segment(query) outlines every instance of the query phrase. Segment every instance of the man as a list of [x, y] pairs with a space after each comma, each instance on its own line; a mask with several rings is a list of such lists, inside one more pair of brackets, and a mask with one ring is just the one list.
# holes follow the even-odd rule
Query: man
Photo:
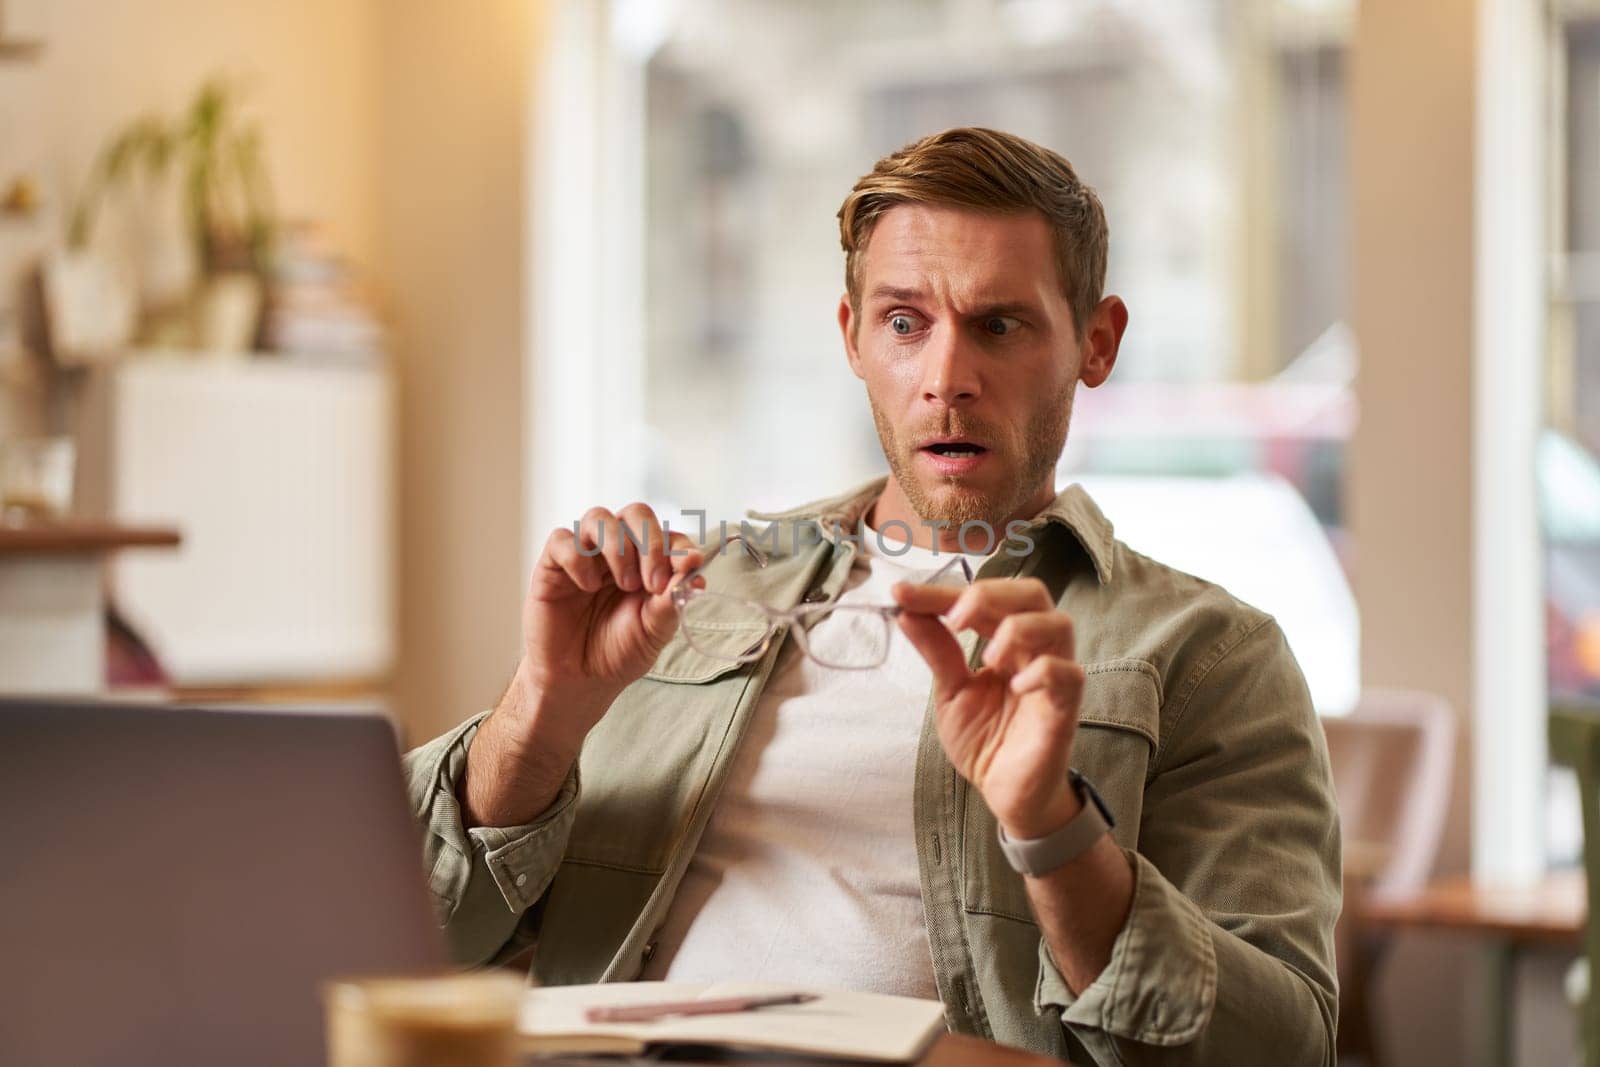
[[[523, 659], [500, 705], [407, 756], [413, 800], [427, 831], [426, 860], [445, 929], [464, 961], [507, 960], [529, 951], [539, 981], [767, 979], [940, 997], [951, 1028], [1087, 1063], [1332, 1063], [1336, 1004], [1331, 940], [1340, 900], [1337, 822], [1324, 743], [1301, 675], [1275, 622], [1220, 590], [1127, 550], [1081, 488], [1052, 488], [1078, 382], [1094, 388], [1110, 375], [1129, 316], [1120, 298], [1102, 295], [1108, 235], [1100, 202], [1061, 156], [1006, 133], [958, 128], [886, 156], [857, 184], [839, 212], [848, 286], [837, 310], [846, 356], [864, 385], [891, 473], [885, 481], [784, 514], [705, 554], [642, 505], [592, 511], [548, 539], [525, 601]], [[954, 554], [978, 566], [970, 585], [947, 563]], [[903, 639], [872, 628], [892, 615]], [[708, 624], [679, 622], [709, 604]]]

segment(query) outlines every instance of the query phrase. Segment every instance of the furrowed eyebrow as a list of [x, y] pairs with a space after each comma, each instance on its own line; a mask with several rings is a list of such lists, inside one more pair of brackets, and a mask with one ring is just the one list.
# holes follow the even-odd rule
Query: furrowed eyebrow
[[[1038, 306], [1028, 301], [1008, 301], [983, 306], [970, 313], [969, 318], [979, 319], [996, 316], [1022, 316], [1037, 317], [1040, 313]], [[925, 299], [926, 295], [922, 290], [884, 285], [879, 285], [870, 290], [867, 297], [870, 302], [885, 301], [899, 303], [915, 304]]]
[[876, 301], [884, 299], [901, 302], [914, 302], [925, 296], [921, 290], [880, 285], [873, 288], [869, 293], [869, 299]]
[[[967, 315], [972, 321], [981, 318], [994, 318], [996, 314], [1008, 317], [1031, 318], [1038, 319], [1042, 313], [1033, 301], [1003, 301], [996, 304], [987, 304]], [[893, 304], [916, 304], [925, 300], [928, 295], [921, 290], [908, 290], [895, 285], [874, 285], [867, 295], [867, 302], [874, 305], [884, 301]]]
[[1037, 307], [1024, 301], [991, 305], [979, 309], [972, 314], [972, 318], [985, 318], [999, 316], [1024, 316], [1037, 315]]

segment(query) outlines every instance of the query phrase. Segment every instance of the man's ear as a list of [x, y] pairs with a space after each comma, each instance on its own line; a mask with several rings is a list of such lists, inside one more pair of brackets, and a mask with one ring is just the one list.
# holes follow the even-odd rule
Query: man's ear
[[1095, 308], [1084, 331], [1082, 361], [1079, 378], [1089, 388], [1097, 387], [1109, 378], [1117, 358], [1120, 346], [1129, 318], [1128, 310], [1121, 298], [1113, 295], [1104, 297]]
[[864, 380], [864, 374], [855, 336], [855, 318], [848, 292], [840, 298], [837, 315], [847, 359], [853, 372], [858, 379]]

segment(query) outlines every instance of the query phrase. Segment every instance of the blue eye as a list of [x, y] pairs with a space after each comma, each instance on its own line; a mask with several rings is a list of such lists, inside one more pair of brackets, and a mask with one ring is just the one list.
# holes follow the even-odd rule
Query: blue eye
[[915, 325], [911, 317], [904, 314], [896, 314], [889, 319], [890, 328], [897, 334], [903, 336], [908, 335], [914, 331]]
[[1021, 324], [1018, 319], [1007, 316], [992, 316], [984, 321], [983, 328], [986, 332], [994, 336], [1007, 336], [1020, 328]]

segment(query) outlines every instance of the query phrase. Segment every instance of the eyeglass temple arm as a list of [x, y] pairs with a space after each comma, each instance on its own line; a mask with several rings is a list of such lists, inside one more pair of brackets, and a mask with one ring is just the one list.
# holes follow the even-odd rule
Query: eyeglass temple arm
[[[916, 583], [918, 585], [930, 585], [937, 581], [958, 564], [969, 585], [974, 581], [975, 577], [970, 565], [964, 556], [957, 555], [928, 577]], [[882, 610], [891, 617], [897, 617], [903, 613], [905, 609], [897, 605]]]
[[744, 550], [756, 563], [758, 567], [763, 568], [769, 564], [769, 557], [758, 547], [740, 534], [734, 534], [727, 537], [706, 553], [701, 563], [689, 576], [691, 578], [699, 575], [716, 555], [732, 543], [738, 541]]
[[[768, 565], [769, 557], [756, 545], [740, 534], [734, 534], [725, 538], [707, 553], [701, 563], [688, 577], [692, 578], [699, 575], [716, 555], [736, 540], [761, 569]], [[964, 555], [956, 555], [931, 575], [918, 584], [930, 584], [941, 578], [958, 564], [968, 584], [975, 580], [971, 567]]]
[[966, 580], [970, 585], [974, 580], [974, 574], [970, 565], [964, 555], [957, 555], [919, 584], [931, 584], [941, 578], [958, 564]]

